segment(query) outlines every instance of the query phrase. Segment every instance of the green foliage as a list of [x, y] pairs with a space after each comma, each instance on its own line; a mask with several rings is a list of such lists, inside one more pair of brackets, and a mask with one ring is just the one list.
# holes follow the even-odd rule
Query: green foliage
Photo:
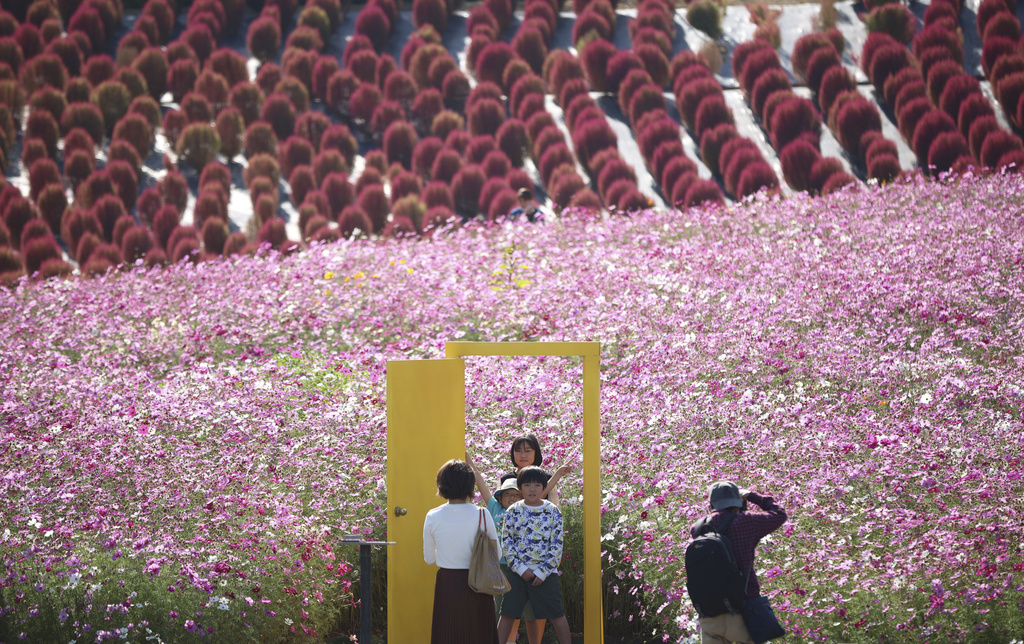
[[530, 285], [533, 281], [527, 278], [527, 273], [530, 269], [529, 265], [525, 263], [525, 259], [522, 255], [520, 246], [514, 242], [503, 250], [501, 263], [493, 270], [490, 286], [493, 291], [500, 291], [520, 289]]
[[178, 140], [176, 150], [181, 160], [197, 170], [201, 170], [208, 163], [214, 160], [220, 149], [220, 138], [215, 128], [207, 123], [192, 123], [185, 128]]
[[718, 4], [712, 0], [698, 0], [687, 8], [687, 21], [696, 29], [705, 33], [711, 38], [715, 40], [719, 39], [722, 35], [722, 19], [721, 10]]

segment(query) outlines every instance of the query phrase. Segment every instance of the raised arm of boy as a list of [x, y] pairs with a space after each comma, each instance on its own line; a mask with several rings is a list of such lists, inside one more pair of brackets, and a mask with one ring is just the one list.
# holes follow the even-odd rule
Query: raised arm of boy
[[480, 472], [479, 469], [467, 450], [466, 455], [466, 462], [470, 465], [475, 477], [476, 484], [482, 496], [485, 505], [489, 503], [492, 497], [492, 494], [486, 481]]
[[556, 470], [549, 480], [543, 492], [543, 497], [547, 499], [560, 508], [560, 500], [556, 489], [559, 481], [564, 475], [569, 473], [573, 470], [573, 466], [569, 464], [564, 464]]

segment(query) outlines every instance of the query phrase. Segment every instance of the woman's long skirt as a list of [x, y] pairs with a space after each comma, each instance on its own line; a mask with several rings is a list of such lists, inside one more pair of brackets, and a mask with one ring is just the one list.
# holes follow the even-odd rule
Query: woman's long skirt
[[493, 596], [472, 591], [468, 584], [468, 569], [438, 569], [435, 581], [433, 612], [431, 631], [431, 644], [498, 644]]

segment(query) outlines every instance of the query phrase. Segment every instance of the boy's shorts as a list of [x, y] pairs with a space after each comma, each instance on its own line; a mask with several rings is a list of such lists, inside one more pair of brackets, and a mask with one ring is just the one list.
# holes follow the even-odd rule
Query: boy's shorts
[[[533, 621], [537, 619], [534, 615], [531, 602], [527, 601], [521, 615], [520, 619], [524, 621]], [[501, 609], [504, 598], [508, 593], [499, 595], [495, 595], [496, 619], [501, 617]], [[505, 563], [501, 563], [500, 567], [507, 580], [511, 579], [515, 574]]]
[[535, 619], [553, 619], [565, 616], [557, 571], [551, 574], [538, 586], [533, 586], [532, 582], [527, 582], [519, 575], [511, 571], [507, 578], [512, 589], [504, 595], [501, 608], [501, 615], [515, 619], [521, 618], [524, 605], [529, 601], [532, 605]]

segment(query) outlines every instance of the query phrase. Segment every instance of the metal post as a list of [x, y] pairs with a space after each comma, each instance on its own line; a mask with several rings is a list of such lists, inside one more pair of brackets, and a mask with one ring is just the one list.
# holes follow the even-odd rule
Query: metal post
[[371, 644], [372, 603], [371, 596], [371, 545], [363, 541], [360, 545], [360, 633], [359, 644]]
[[376, 546], [384, 546], [395, 545], [395, 542], [379, 541], [363, 541], [356, 535], [347, 535], [341, 539], [341, 543], [347, 545], [358, 545], [360, 549], [360, 623], [359, 644], [371, 644], [372, 632], [371, 628], [372, 622], [371, 547]]

